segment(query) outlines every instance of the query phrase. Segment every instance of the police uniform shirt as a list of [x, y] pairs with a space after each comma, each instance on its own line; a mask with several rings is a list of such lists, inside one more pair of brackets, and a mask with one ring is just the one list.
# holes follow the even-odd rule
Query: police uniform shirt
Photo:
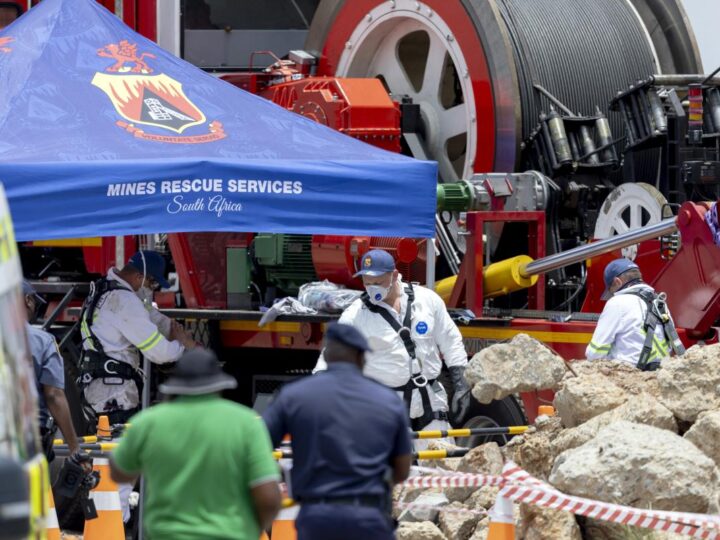
[[384, 478], [395, 457], [412, 453], [408, 421], [403, 402], [393, 391], [365, 377], [357, 366], [343, 362], [335, 362], [328, 365], [327, 371], [284, 386], [264, 415], [274, 446], [278, 445], [286, 434], [290, 434], [294, 463], [291, 475], [292, 496], [299, 499], [384, 495], [388, 489]]
[[56, 343], [54, 336], [40, 329], [27, 324], [28, 338], [32, 357], [38, 393], [39, 417], [41, 427], [45, 426], [50, 415], [48, 410], [43, 391], [43, 386], [50, 386], [64, 390], [64, 364]]

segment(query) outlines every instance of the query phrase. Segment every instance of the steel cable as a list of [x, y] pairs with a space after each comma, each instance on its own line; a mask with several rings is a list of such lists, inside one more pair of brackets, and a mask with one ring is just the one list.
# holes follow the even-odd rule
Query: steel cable
[[[550, 102], [533, 88], [534, 83], [542, 85], [576, 113], [585, 116], [594, 115], [596, 105], [607, 114], [607, 106], [616, 93], [636, 81], [657, 72], [652, 46], [642, 24], [627, 0], [498, 0], [498, 7], [506, 25], [512, 45], [518, 77], [522, 112], [522, 135], [523, 141], [538, 124], [540, 112], [549, 110]], [[612, 112], [609, 116], [613, 134], [623, 134], [624, 128], [618, 114]]]

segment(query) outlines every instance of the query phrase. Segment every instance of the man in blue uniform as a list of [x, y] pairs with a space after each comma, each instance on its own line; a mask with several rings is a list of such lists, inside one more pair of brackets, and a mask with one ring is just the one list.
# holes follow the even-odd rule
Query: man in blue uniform
[[390, 514], [392, 484], [400, 483], [408, 477], [412, 457], [407, 414], [402, 400], [391, 390], [363, 375], [364, 353], [370, 349], [363, 335], [351, 325], [333, 324], [328, 327], [324, 357], [328, 364], [327, 371], [292, 383], [284, 387], [263, 416], [275, 447], [287, 433], [291, 436], [293, 455], [292, 496], [302, 504], [296, 523], [299, 540], [335, 540], [340, 536], [345, 540], [390, 540], [394, 538], [393, 526]]
[[[43, 445], [49, 461], [53, 459], [52, 443], [54, 434], [53, 421], [59, 427], [71, 453], [79, 452], [80, 448], [72, 422], [69, 405], [64, 392], [64, 364], [56, 343], [54, 336], [27, 323], [28, 338], [35, 372], [38, 394], [40, 432], [43, 440]], [[23, 293], [28, 321], [32, 322], [36, 316], [38, 302], [45, 303], [28, 281], [23, 281]]]

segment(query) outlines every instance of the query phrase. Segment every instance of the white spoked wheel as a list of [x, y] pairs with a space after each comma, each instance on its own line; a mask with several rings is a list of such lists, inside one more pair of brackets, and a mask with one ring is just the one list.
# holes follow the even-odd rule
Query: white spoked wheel
[[[604, 239], [660, 222], [663, 218], [663, 206], [668, 203], [665, 197], [654, 186], [644, 183], [626, 183], [615, 188], [607, 197], [600, 210], [596, 224], [594, 236], [597, 239]], [[637, 244], [622, 249], [623, 256], [634, 261], [637, 255]]]

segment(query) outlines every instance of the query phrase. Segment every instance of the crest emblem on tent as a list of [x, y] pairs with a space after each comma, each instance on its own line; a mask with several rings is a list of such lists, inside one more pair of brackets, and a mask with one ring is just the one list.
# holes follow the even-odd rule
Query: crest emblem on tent
[[0, 52], [5, 53], [9, 53], [13, 50], [11, 48], [6, 45], [14, 41], [14, 37], [0, 37]]
[[107, 73], [96, 73], [91, 83], [108, 96], [116, 111], [125, 121], [118, 121], [116, 124], [139, 138], [161, 142], [188, 144], [209, 142], [226, 137], [220, 122], [214, 120], [208, 124], [208, 133], [190, 136], [175, 136], [146, 133], [142, 128], [136, 127], [137, 124], [151, 126], [180, 134], [188, 128], [206, 123], [207, 119], [202, 111], [185, 95], [182, 83], [165, 74], [150, 75], [154, 69], [145, 62], [145, 58], [156, 58], [150, 53], [137, 54], [137, 46], [124, 40], [117, 44], [111, 44], [97, 51], [99, 56], [114, 59], [116, 63], [106, 69]]

